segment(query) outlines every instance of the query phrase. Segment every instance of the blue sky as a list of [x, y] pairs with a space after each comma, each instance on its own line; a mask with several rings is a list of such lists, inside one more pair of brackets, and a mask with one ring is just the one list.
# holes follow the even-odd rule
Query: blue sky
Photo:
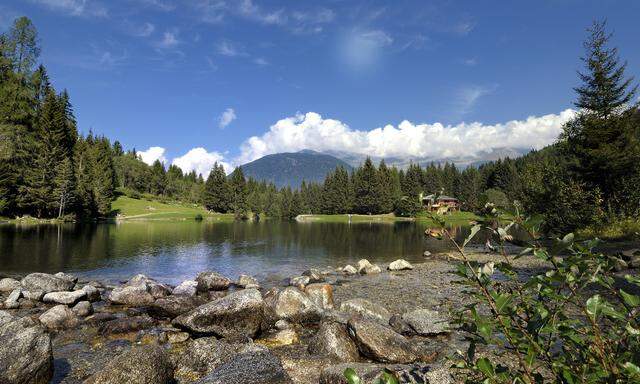
[[33, 20], [40, 33], [43, 59], [57, 88], [69, 89], [81, 131], [93, 131], [121, 141], [125, 147], [143, 150], [155, 146], [146, 159], [158, 158], [204, 172], [215, 159], [232, 165], [270, 153], [306, 148], [398, 156], [444, 157], [461, 155], [463, 149], [472, 154], [502, 146], [539, 147], [553, 141], [562, 123], [571, 116], [573, 93], [586, 27], [596, 18], [606, 17], [622, 56], [629, 63], [628, 74], [640, 76], [640, 51], [638, 47], [640, 2], [607, 0], [469, 1], [396, 1], [138, 0], [5, 0], [0, 3], [0, 28], [7, 29], [13, 18], [24, 14]]

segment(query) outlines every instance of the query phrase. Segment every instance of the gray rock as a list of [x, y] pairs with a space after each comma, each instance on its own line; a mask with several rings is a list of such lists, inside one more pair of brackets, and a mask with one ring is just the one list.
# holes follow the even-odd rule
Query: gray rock
[[230, 360], [238, 353], [245, 348], [245, 345], [228, 341], [224, 339], [219, 340], [214, 337], [205, 337], [189, 341], [185, 346], [184, 351], [179, 357], [176, 362], [175, 373], [175, 378], [180, 381], [186, 381], [191, 382], [207, 375], [222, 364]]
[[99, 289], [92, 285], [86, 284], [88, 285], [85, 285], [81, 288], [86, 294], [87, 299], [92, 302], [101, 300], [101, 294], [99, 290]]
[[350, 275], [354, 275], [358, 273], [358, 270], [354, 267], [352, 265], [348, 265], [341, 269], [344, 274]]
[[634, 256], [632, 257], [631, 257], [629, 262], [629, 266], [633, 268], [640, 268], [640, 256]]
[[57, 272], [59, 273], [54, 274], [54, 276], [71, 282], [75, 284], [77, 283], [78, 279], [76, 276], [69, 274], [61, 272]]
[[310, 283], [310, 278], [307, 276], [296, 276], [291, 278], [290, 277], [289, 284], [291, 286], [296, 287], [302, 290], [304, 289], [306, 285]]
[[407, 336], [411, 336], [416, 334], [414, 330], [402, 319], [402, 315], [398, 314], [394, 314], [389, 320], [389, 324], [392, 329], [398, 333]]
[[201, 292], [212, 290], [216, 291], [219, 290], [224, 290], [228, 289], [232, 282], [231, 280], [224, 276], [216, 272], [210, 271], [206, 272], [203, 272], [198, 275], [196, 279], [197, 283], [197, 290]]
[[282, 366], [280, 359], [267, 350], [243, 353], [238, 354], [234, 358], [220, 366], [210, 374], [197, 382], [200, 384], [245, 384], [249, 383], [256, 384], [291, 384], [292, 380]]
[[424, 251], [423, 254], [424, 257], [429, 257], [433, 254], [429, 251]]
[[257, 289], [260, 287], [259, 283], [254, 277], [246, 275], [242, 274], [244, 275], [240, 275], [236, 283], [236, 285], [242, 288], [249, 289], [253, 288]]
[[322, 309], [315, 304], [303, 293], [295, 287], [287, 287], [282, 290], [274, 290], [265, 296], [265, 303], [273, 316], [277, 319], [282, 319], [296, 323], [311, 322], [319, 320], [322, 314]]
[[142, 274], [138, 274], [130, 279], [124, 286], [142, 287], [154, 298], [159, 298], [167, 296], [171, 294], [172, 290], [171, 288], [163, 284], [159, 283], [152, 279]]
[[113, 359], [100, 371], [88, 379], [85, 383], [92, 384], [118, 384], [122, 383], [135, 384], [167, 384], [172, 383], [174, 378], [172, 365], [168, 356], [162, 347], [155, 345], [148, 345], [140, 347], [136, 346]]
[[406, 338], [391, 329], [376, 322], [358, 317], [351, 318], [347, 324], [349, 334], [355, 341], [361, 353], [375, 361], [386, 363], [410, 363], [414, 361], [418, 358], [412, 346]]
[[340, 306], [340, 311], [345, 312], [351, 315], [359, 315], [365, 318], [374, 320], [384, 325], [388, 324], [391, 314], [382, 306], [360, 298], [343, 301]]
[[22, 296], [22, 292], [19, 288], [12, 291], [4, 302], [4, 308], [9, 309], [14, 309], [19, 308], [20, 304], [19, 305], [19, 300]]
[[400, 383], [454, 384], [448, 368], [442, 366], [432, 365], [402, 365], [400, 364], [386, 365], [371, 363], [342, 363], [325, 368], [321, 374], [319, 384], [346, 384], [347, 382], [343, 373], [347, 368], [353, 368], [361, 379], [362, 384], [373, 384], [378, 383], [378, 379], [385, 368], [393, 372]]
[[387, 270], [394, 271], [411, 270], [415, 268], [410, 263], [403, 259], [399, 259], [390, 263]]
[[26, 276], [22, 279], [21, 283], [25, 290], [34, 291], [44, 291], [45, 293], [61, 291], [67, 291], [72, 290], [75, 284], [74, 282], [49, 274], [41, 273], [33, 273]]
[[275, 323], [275, 328], [279, 330], [283, 330], [292, 328], [292, 324], [285, 320], [280, 319], [282, 320], [277, 320]]
[[205, 300], [196, 296], [178, 295], [174, 295], [158, 299], [147, 309], [150, 315], [156, 318], [167, 318], [171, 319], [188, 312], [205, 303]]
[[40, 325], [28, 317], [18, 318], [0, 310], [0, 383], [21, 383], [46, 384], [51, 380], [53, 373], [53, 357], [50, 337]]
[[72, 305], [76, 303], [81, 300], [86, 298], [86, 292], [83, 290], [76, 290], [78, 291], [67, 292], [69, 291], [57, 292], [51, 292], [44, 295], [43, 300], [46, 303], [55, 303], [59, 304]]
[[184, 281], [173, 289], [172, 293], [173, 295], [190, 296], [195, 296], [197, 292], [197, 285], [198, 285], [197, 281], [193, 280], [188, 280]]
[[10, 292], [21, 288], [21, 285], [19, 281], [11, 278], [2, 278], [4, 279], [0, 279], [0, 292]]
[[381, 270], [379, 266], [375, 264], [371, 264], [367, 259], [361, 259], [357, 264], [358, 273], [361, 274], [376, 274], [381, 272]]
[[614, 269], [618, 272], [628, 269], [628, 263], [622, 259], [618, 258], [615, 258], [614, 261]]
[[145, 285], [137, 285], [135, 286], [125, 286], [114, 288], [109, 297], [109, 301], [116, 304], [120, 304], [132, 306], [144, 306], [152, 304], [154, 302], [154, 298], [148, 291], [148, 287]]
[[335, 360], [343, 362], [357, 361], [359, 356], [357, 347], [353, 340], [350, 339], [345, 326], [335, 322], [322, 322], [316, 334], [311, 341], [308, 348], [310, 354], [327, 356]]
[[79, 320], [75, 313], [66, 305], [61, 304], [51, 308], [45, 312], [39, 317], [39, 321], [49, 329], [62, 329], [73, 328], [78, 324]]
[[142, 315], [118, 318], [107, 321], [100, 326], [100, 333], [104, 335], [115, 334], [120, 334], [138, 331], [153, 326], [154, 322], [152, 318], [146, 314]]
[[75, 314], [80, 317], [86, 317], [92, 314], [93, 313], [93, 309], [92, 304], [88, 301], [79, 301], [72, 309]]
[[303, 271], [302, 275], [305, 276], [309, 277], [309, 283], [316, 283], [323, 282], [324, 278], [320, 270], [313, 268]]
[[279, 330], [275, 332], [271, 332], [265, 336], [264, 334], [257, 342], [261, 345], [266, 346], [270, 348], [274, 348], [288, 345], [295, 344], [299, 342], [299, 336], [293, 327], [289, 328], [290, 329]]
[[45, 294], [46, 293], [42, 290], [26, 290], [28, 291], [23, 291], [23, 295], [27, 300], [36, 301], [42, 301], [43, 298]]
[[319, 307], [323, 309], [334, 309], [333, 290], [332, 285], [319, 283], [314, 283], [309, 285], [305, 287], [305, 292], [311, 301]]
[[423, 336], [429, 336], [444, 333], [448, 333], [450, 330], [450, 326], [448, 320], [436, 311], [427, 309], [418, 309], [402, 314], [402, 320], [417, 334]]
[[247, 289], [235, 292], [215, 301], [200, 306], [189, 312], [177, 317], [172, 321], [174, 325], [196, 334], [213, 334], [222, 337], [244, 336], [253, 337], [257, 334], [263, 321], [264, 313], [264, 304], [261, 293], [255, 289]]
[[375, 384], [385, 366], [383, 365], [371, 363], [365, 363], [349, 362], [347, 363], [332, 365], [324, 369], [320, 375], [319, 384], [347, 384], [347, 380], [344, 376], [344, 371], [348, 368], [354, 369], [361, 380], [362, 384]]

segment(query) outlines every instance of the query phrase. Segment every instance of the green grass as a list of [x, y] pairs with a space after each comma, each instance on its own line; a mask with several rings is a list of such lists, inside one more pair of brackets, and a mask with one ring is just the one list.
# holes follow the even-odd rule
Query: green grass
[[[446, 223], [459, 224], [466, 224], [471, 221], [478, 220], [479, 216], [476, 215], [472, 212], [460, 211], [458, 212], [453, 212], [449, 214], [441, 216], [443, 217]], [[425, 212], [417, 214], [416, 220], [422, 222], [433, 222], [431, 215]]]
[[[421, 222], [434, 222], [427, 213], [422, 213], [413, 219], [411, 218], [399, 217], [392, 214], [374, 215], [367, 215], [351, 214], [351, 222], [384, 222], [407, 221], [413, 220]], [[310, 222], [349, 222], [349, 214], [343, 214], [328, 215], [320, 214], [315, 214], [313, 215], [301, 215], [301, 221]], [[465, 224], [470, 221], [478, 219], [476, 215], [470, 212], [454, 212], [443, 217], [446, 223], [457, 224]]]
[[194, 204], [174, 203], [164, 203], [143, 199], [135, 199], [125, 196], [119, 196], [112, 204], [112, 209], [117, 219], [122, 220], [193, 220], [199, 214], [206, 220], [234, 220], [233, 214], [220, 214], [207, 212], [204, 208]]
[[583, 239], [588, 239], [597, 237], [606, 240], [636, 240], [640, 238], [640, 220], [634, 219], [619, 219], [610, 223], [597, 226], [593, 226], [576, 231], [576, 237]]

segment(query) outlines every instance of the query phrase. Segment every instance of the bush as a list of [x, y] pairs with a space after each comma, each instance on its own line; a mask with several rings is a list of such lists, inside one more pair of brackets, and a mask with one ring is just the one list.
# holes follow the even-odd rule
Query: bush
[[397, 216], [406, 217], [415, 217], [418, 212], [420, 212], [421, 208], [422, 208], [420, 203], [417, 199], [408, 197], [409, 196], [404, 196], [396, 202], [394, 211]]
[[200, 214], [196, 214], [195, 216], [195, 220], [198, 221], [203, 221], [203, 216]]
[[512, 206], [511, 202], [505, 193], [499, 189], [490, 188], [480, 195], [479, 202], [481, 207], [485, 206], [488, 204], [493, 204], [495, 207], [507, 210], [511, 210]]

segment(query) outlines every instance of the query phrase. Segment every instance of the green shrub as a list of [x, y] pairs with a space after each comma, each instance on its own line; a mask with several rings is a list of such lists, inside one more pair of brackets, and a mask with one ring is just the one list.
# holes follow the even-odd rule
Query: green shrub
[[415, 217], [417, 213], [421, 211], [421, 205], [419, 201], [415, 198], [407, 197], [409, 196], [404, 196], [396, 202], [394, 211], [397, 216], [404, 217]]
[[196, 214], [195, 216], [195, 220], [198, 221], [203, 221], [203, 216], [200, 214]]

